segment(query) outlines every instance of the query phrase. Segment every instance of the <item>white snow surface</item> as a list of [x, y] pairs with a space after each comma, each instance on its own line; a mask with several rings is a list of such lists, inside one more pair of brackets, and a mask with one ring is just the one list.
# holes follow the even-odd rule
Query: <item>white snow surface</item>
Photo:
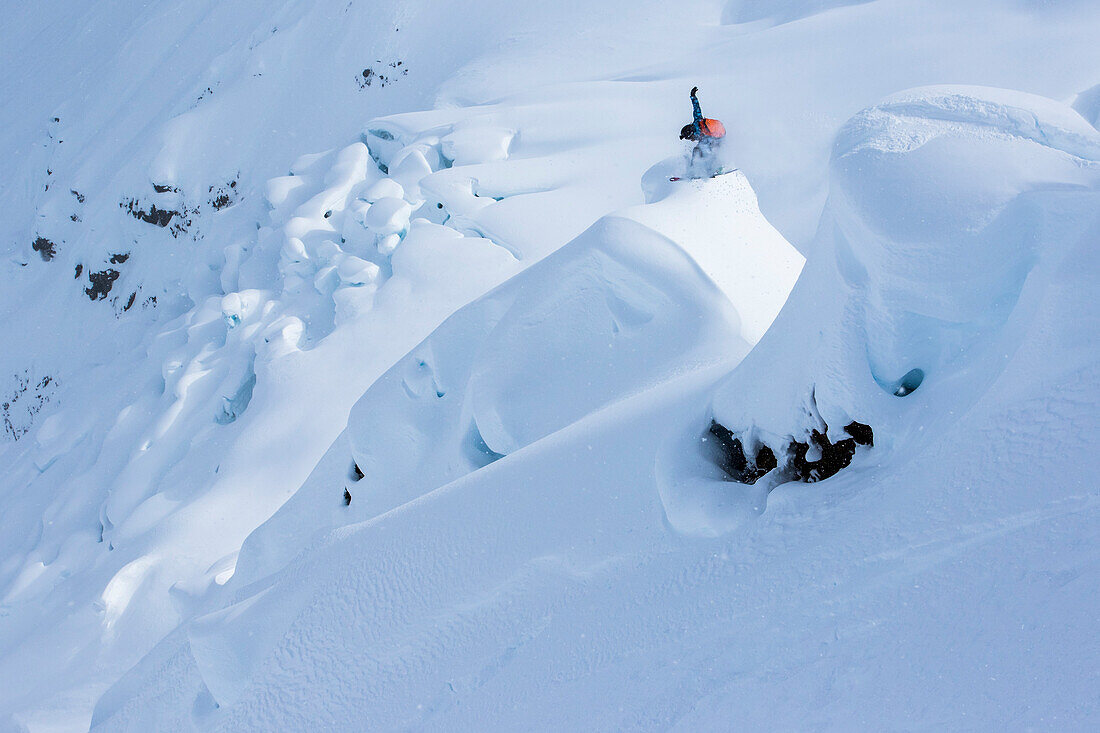
[[[51, 0], [9, 8], [0, 29], [0, 156], [0, 406], [0, 730], [789, 729], [1094, 729], [1100, 719], [1097, 435], [1100, 311], [1093, 296], [1100, 268], [1099, 6], [1085, 0], [775, 0], [534, 4], [346, 0], [101, 2], [79, 9]], [[691, 113], [686, 91], [697, 83], [705, 112], [726, 122], [722, 177], [680, 181], [689, 148], [675, 137]], [[793, 444], [846, 440], [852, 420], [871, 426], [875, 445], [855, 447], [853, 463], [820, 483], [790, 483]], [[754, 463], [766, 445], [781, 463], [753, 484], [736, 483], [720, 468], [711, 421], [730, 429]]]

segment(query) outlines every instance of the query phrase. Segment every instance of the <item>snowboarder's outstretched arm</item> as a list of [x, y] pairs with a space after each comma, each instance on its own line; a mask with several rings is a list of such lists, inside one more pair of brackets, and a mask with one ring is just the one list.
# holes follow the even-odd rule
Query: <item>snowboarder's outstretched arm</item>
[[702, 114], [700, 105], [696, 95], [699, 87], [693, 87], [690, 94], [693, 106], [693, 122], [697, 129], [702, 122], [704, 118]]

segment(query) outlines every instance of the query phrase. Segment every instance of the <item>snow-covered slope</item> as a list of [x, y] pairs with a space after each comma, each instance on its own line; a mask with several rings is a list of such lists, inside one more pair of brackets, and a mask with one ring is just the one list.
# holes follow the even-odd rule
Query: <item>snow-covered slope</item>
[[[100, 2], [78, 12], [58, 1], [11, 8], [0, 28], [1, 91], [0, 176], [0, 405], [0, 722], [37, 730], [84, 729], [92, 719], [105, 730], [336, 727], [811, 727], [1088, 726], [1097, 655], [1087, 608], [1097, 583], [1092, 398], [1097, 167], [1095, 44], [1100, 12], [1091, 2], [617, 2], [537, 6], [300, 0], [277, 3]], [[730, 131], [723, 156], [741, 172], [707, 182], [672, 182], [691, 85]], [[853, 420], [874, 430], [874, 446], [852, 445], [853, 464], [822, 485], [787, 484], [800, 441], [808, 462], [850, 439]], [[751, 485], [727, 481], [732, 438], [755, 469], [765, 444], [782, 465]]]
[[[456, 314], [375, 384], [354, 409], [348, 429], [297, 497], [250, 538], [218, 606], [163, 643], [100, 702], [95, 720], [107, 729], [141, 730], [158, 722], [225, 729], [295, 727], [322, 720], [338, 729], [531, 725], [542, 728], [721, 727], [731, 719], [756, 727], [875, 727], [973, 721], [979, 726], [1084, 726], [1097, 715], [1089, 670], [1098, 650], [1090, 630], [1089, 597], [1097, 590], [1094, 467], [1036, 447], [1047, 441], [1086, 456], [1093, 400], [1087, 387], [1100, 365], [1094, 348], [1064, 341], [1071, 323], [1092, 331], [1100, 314], [1082, 284], [1097, 274], [1096, 237], [1100, 230], [1100, 135], [1065, 108], [1032, 96], [975, 88], [934, 88], [901, 94], [853, 119], [837, 137], [830, 198], [811, 267], [766, 339], [740, 365], [735, 332], [699, 328], [701, 315], [669, 298], [675, 282], [702, 304], [709, 288], [664, 253], [671, 245], [612, 217], [515, 280]], [[876, 440], [830, 483], [808, 490], [786, 483], [785, 443], [817, 429], [836, 442], [853, 416], [872, 425]], [[711, 417], [752, 434], [746, 445], [772, 443], [781, 465], [752, 485], [730, 482], [704, 440]], [[921, 366], [925, 379], [906, 395], [877, 375], [880, 352]], [[630, 305], [657, 285], [641, 278], [656, 265], [664, 285]], [[995, 559], [1004, 551], [1017, 571], [1008, 573]], [[1043, 682], [1021, 690], [1036, 665]], [[896, 212], [866, 236], [879, 212]], [[338, 499], [345, 485], [355, 491], [347, 508]], [[966, 179], [976, 163], [989, 175]], [[530, 298], [517, 312], [515, 292]]]

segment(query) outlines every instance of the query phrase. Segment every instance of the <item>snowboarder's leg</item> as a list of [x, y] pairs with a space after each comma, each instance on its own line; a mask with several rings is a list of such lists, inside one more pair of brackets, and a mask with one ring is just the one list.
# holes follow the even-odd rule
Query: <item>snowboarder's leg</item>
[[692, 151], [688, 172], [690, 177], [695, 178], [713, 177], [718, 171], [718, 163], [714, 148], [714, 141], [710, 138], [703, 136]]
[[711, 161], [713, 157], [712, 146], [708, 138], [702, 137], [693, 150], [689, 170], [689, 175], [693, 178], [699, 178], [710, 177], [712, 174], [712, 165]]

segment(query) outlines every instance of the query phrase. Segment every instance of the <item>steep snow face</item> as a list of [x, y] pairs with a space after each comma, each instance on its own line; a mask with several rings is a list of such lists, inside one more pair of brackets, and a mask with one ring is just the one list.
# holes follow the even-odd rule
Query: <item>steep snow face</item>
[[846, 428], [855, 420], [873, 428], [876, 453], [915, 450], [975, 401], [996, 378], [1032, 325], [1034, 302], [1046, 288], [1059, 288], [1051, 273], [1077, 245], [1093, 236], [1100, 188], [1100, 135], [1070, 109], [1042, 98], [1002, 90], [936, 86], [904, 92], [856, 116], [839, 132], [832, 163], [832, 185], [819, 236], [820, 253], [768, 337], [714, 395], [713, 419], [738, 435], [750, 457], [765, 445], [781, 463], [762, 480], [769, 485], [788, 479], [792, 440], [814, 446], [814, 430], [833, 442], [852, 439]]
[[[268, 522], [247, 539], [233, 585], [239, 588], [279, 569], [319, 533], [376, 516], [524, 448], [594, 412], [688, 372], [741, 359], [755, 341], [757, 328], [772, 321], [800, 269], [801, 257], [765, 222], [743, 177], [733, 173], [715, 181], [685, 182], [663, 203], [634, 207], [604, 219], [542, 262], [455, 314], [376, 382], [353, 408], [348, 427], [304, 486]], [[731, 263], [758, 263], [772, 278], [730, 277]], [[663, 237], [656, 228], [674, 229], [673, 206], [696, 214], [691, 225]], [[346, 487], [354, 499], [347, 509], [338, 500]], [[745, 237], [741, 242], [728, 236], [731, 229]]]
[[[183, 657], [193, 663], [205, 689], [227, 711], [245, 697], [253, 680], [309, 597], [275, 589], [256, 592], [255, 580], [264, 585], [323, 531], [377, 517], [508, 455], [518, 454], [592, 413], [706, 366], [738, 360], [750, 347], [739, 334], [737, 313], [691, 259], [671, 241], [629, 219], [608, 217], [537, 265], [454, 315], [374, 384], [353, 410], [345, 433], [300, 492], [248, 540], [233, 579], [224, 591], [236, 599], [229, 608], [206, 617], [188, 631]], [[360, 724], [357, 701], [339, 713], [340, 725]], [[117, 711], [108, 697], [95, 721], [104, 720]], [[260, 614], [266, 620], [263, 631], [250, 629]], [[352, 502], [344, 507], [340, 494], [349, 486]]]
[[805, 260], [760, 213], [756, 195], [743, 173], [734, 171], [710, 180], [670, 180], [669, 173], [680, 174], [683, 170], [683, 158], [672, 158], [654, 166], [642, 177], [647, 203], [621, 212], [677, 242], [718, 286], [735, 306], [744, 338], [753, 345], [763, 336], [790, 293]]
[[[1002, 326], [1017, 301], [1024, 279], [1042, 256], [1058, 257], [1080, 221], [1087, 219], [1089, 197], [1080, 193], [1096, 187], [1100, 136], [1069, 109], [1042, 99], [992, 90], [940, 88], [903, 94], [856, 118], [842, 130], [834, 150], [833, 183], [829, 209], [836, 228], [838, 267], [862, 302], [868, 364], [873, 379], [889, 392], [899, 391], [902, 376], [915, 369], [931, 379], [958, 368], [968, 351]], [[1081, 214], [1069, 217], [1062, 206], [1085, 206]], [[977, 181], [965, 178], [966, 170], [981, 170], [983, 174]], [[866, 179], [880, 181], [878, 190], [867, 190]]]
[[[736, 311], [763, 301], [718, 287], [667, 238], [640, 224], [649, 206], [608, 218], [563, 249], [451, 317], [371, 388], [353, 411], [347, 429], [296, 496], [245, 543], [235, 577], [207, 600], [211, 610], [165, 640], [100, 700], [93, 722], [103, 730], [141, 730], [157, 723], [185, 729], [295, 728], [322, 719], [339, 728], [515, 726], [704, 729], [729, 725], [851, 728], [973, 720], [998, 725], [1085, 724], [1097, 715], [1088, 668], [1097, 655], [1089, 601], [1097, 589], [1094, 466], [1087, 460], [1066, 461], [1048, 442], [1085, 457], [1098, 400], [1088, 386], [1100, 372], [1096, 350], [1075, 335], [1100, 326], [1100, 311], [1087, 286], [1100, 272], [1096, 134], [1063, 106], [1027, 95], [977, 88], [933, 88], [906, 92], [858, 115], [838, 136], [819, 244], [779, 319], [744, 361], [731, 345], [743, 331]], [[747, 447], [771, 442], [776, 453], [814, 428], [837, 441], [848, 419], [865, 420], [876, 432], [848, 469], [811, 490], [782, 482], [781, 469], [750, 486], [728, 481], [701, 440], [711, 416], [740, 431]], [[879, 352], [917, 358], [927, 376], [905, 395], [873, 376]], [[688, 206], [737, 186], [721, 179], [672, 192]], [[572, 389], [561, 390], [561, 357], [571, 364]], [[552, 400], [512, 387], [544, 383]], [[898, 213], [887, 222], [873, 218], [880, 207]], [[928, 256], [893, 259], [895, 248]], [[928, 314], [913, 332], [910, 313]]]
[[[397, 482], [388, 472], [395, 470], [417, 479], [430, 464], [426, 456], [454, 447], [454, 441], [432, 433], [460, 418], [445, 419], [430, 409], [418, 410], [418, 429], [403, 425], [402, 410], [385, 409], [410, 398], [427, 401], [454, 399], [453, 406], [468, 413], [470, 440], [488, 455], [509, 455], [644, 385], [667, 378], [723, 341], [733, 357], [745, 353], [747, 344], [736, 330], [736, 316], [728, 315], [722, 328], [709, 321], [725, 316], [719, 294], [684, 255], [650, 231], [622, 220], [606, 219], [526, 276], [514, 279], [492, 297], [473, 306], [477, 316], [456, 315], [447, 328], [412, 351], [379, 386], [356, 405], [350, 420], [353, 453], [362, 470], [377, 478], [383, 495]], [[660, 355], [649, 350], [655, 343], [663, 343]], [[399, 445], [388, 443], [391, 436], [399, 436]]]

